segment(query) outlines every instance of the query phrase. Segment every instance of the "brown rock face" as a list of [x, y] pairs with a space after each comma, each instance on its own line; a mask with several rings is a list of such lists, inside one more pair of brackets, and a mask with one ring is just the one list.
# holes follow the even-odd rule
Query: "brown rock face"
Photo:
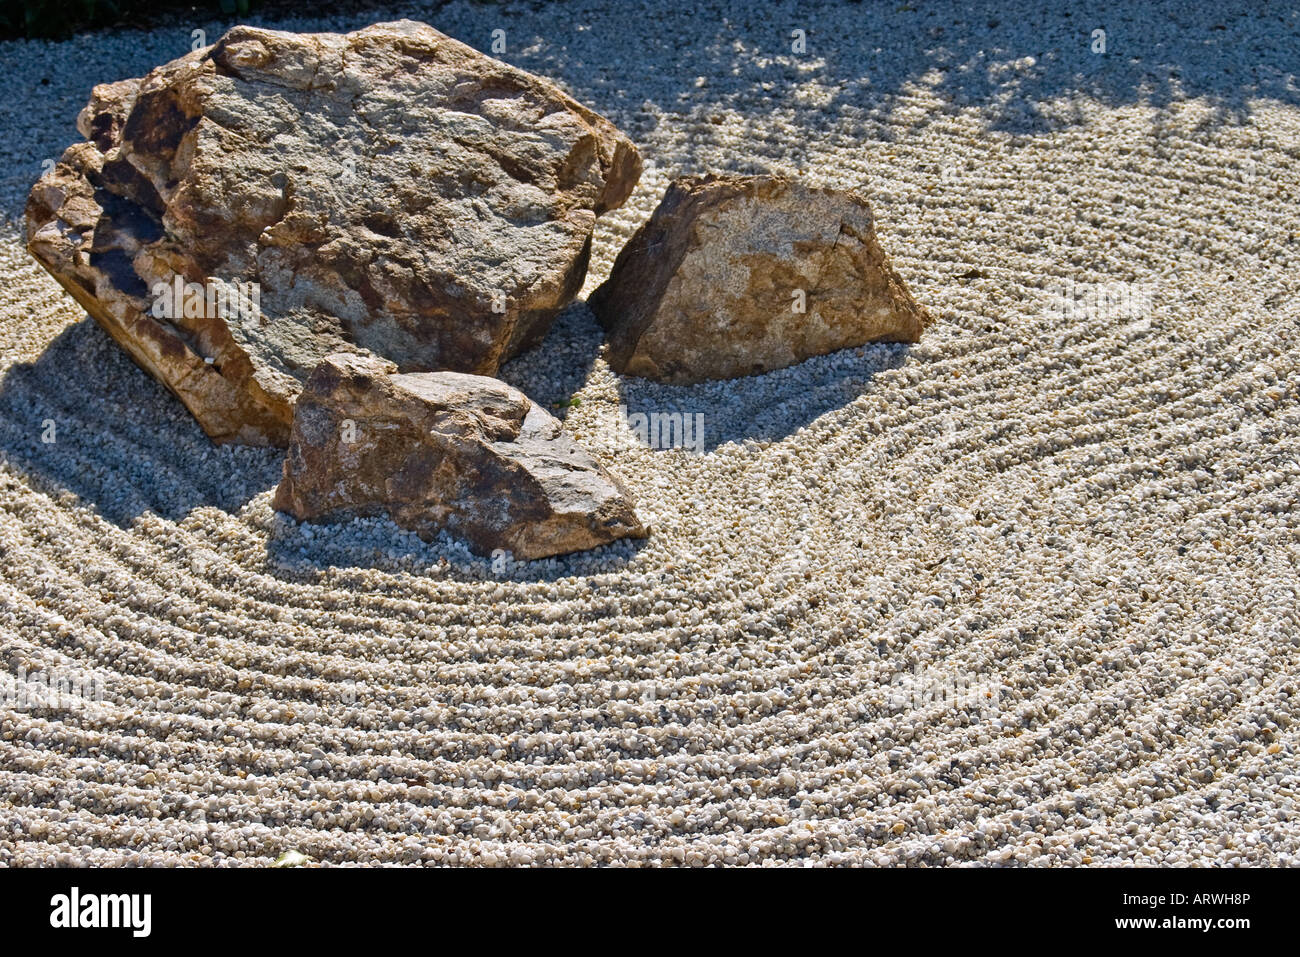
[[395, 365], [373, 357], [342, 354], [326, 358], [309, 377], [297, 405], [284, 475], [275, 495], [273, 506], [306, 521], [335, 513], [372, 514], [385, 511], [398, 524], [428, 537], [444, 529], [463, 537], [481, 554], [501, 548], [522, 560], [594, 548], [623, 537], [647, 535], [622, 484], [563, 432], [560, 423], [520, 392], [493, 378], [450, 372], [395, 374]]
[[906, 289], [876, 241], [872, 214], [866, 200], [856, 193], [807, 186], [781, 177], [705, 177], [674, 181], [651, 218], [620, 252], [609, 279], [595, 291], [588, 303], [608, 332], [610, 363], [619, 372], [679, 384], [759, 373], [791, 365], [809, 357], [873, 341], [916, 341], [930, 319]]
[[595, 216], [622, 203], [640, 176], [640, 159], [633, 145], [607, 121], [569, 98], [550, 82], [489, 58], [423, 24], [406, 21], [372, 26], [350, 34], [299, 35], [237, 26], [215, 44], [156, 69], [145, 78], [98, 86], [77, 123], [87, 142], [75, 144], [33, 189], [27, 207], [28, 248], [114, 338], [180, 398], [214, 439], [284, 445], [301, 382], [324, 356], [343, 351], [383, 355], [404, 368], [494, 373], [501, 362], [539, 340], [556, 314], [582, 286]]

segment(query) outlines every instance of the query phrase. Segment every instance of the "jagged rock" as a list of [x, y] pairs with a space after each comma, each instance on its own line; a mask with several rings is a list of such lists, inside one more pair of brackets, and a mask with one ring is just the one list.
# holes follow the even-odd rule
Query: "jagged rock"
[[452, 372], [397, 374], [394, 364], [372, 357], [343, 354], [326, 358], [311, 374], [298, 401], [283, 477], [272, 505], [306, 521], [338, 513], [366, 514], [387, 513], [398, 524], [428, 537], [444, 529], [467, 539], [481, 554], [503, 549], [517, 559], [532, 559], [597, 547], [623, 537], [643, 537], [647, 534], [623, 485], [565, 433], [557, 420], [519, 391], [493, 378]]
[[809, 357], [873, 341], [916, 341], [931, 318], [906, 289], [876, 241], [869, 203], [855, 192], [813, 187], [777, 176], [710, 176], [673, 181], [652, 217], [621, 250], [608, 280], [594, 292], [588, 303], [608, 332], [610, 364], [619, 372], [679, 384], [759, 373], [791, 365]]
[[584, 280], [595, 217], [623, 203], [640, 175], [640, 159], [629, 139], [545, 80], [487, 57], [421, 23], [377, 24], [354, 33], [302, 35], [238, 26], [212, 45], [156, 69], [145, 78], [98, 86], [77, 123], [87, 142], [75, 144], [33, 189], [26, 209], [30, 251], [140, 364], [175, 392], [214, 439], [284, 445], [301, 382], [324, 356], [344, 350], [382, 355], [409, 369], [494, 373], [501, 362], [538, 341]]

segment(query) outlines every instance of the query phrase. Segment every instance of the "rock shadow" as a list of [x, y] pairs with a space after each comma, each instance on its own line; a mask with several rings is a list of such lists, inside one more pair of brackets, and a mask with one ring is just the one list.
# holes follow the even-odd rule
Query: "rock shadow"
[[902, 367], [912, 346], [905, 343], [873, 343], [811, 358], [793, 366], [758, 375], [678, 387], [629, 376], [618, 378], [619, 401], [629, 419], [638, 414], [646, 415], [644, 436], [635, 432], [642, 421], [632, 422], [632, 431], [645, 446], [658, 450], [674, 447], [665, 438], [664, 417], [683, 416], [701, 416], [702, 431], [697, 450], [710, 452], [727, 443], [781, 441], [824, 415], [842, 408], [870, 390], [873, 377], [882, 371]]
[[0, 456], [48, 494], [71, 492], [118, 526], [126, 527], [147, 510], [174, 522], [199, 507], [215, 507], [234, 514], [254, 497], [279, 482], [283, 450], [214, 444], [180, 402], [132, 360], [89, 316], [61, 331], [35, 361], [13, 364], [0, 375]]
[[557, 418], [563, 421], [576, 394], [587, 384], [603, 344], [604, 334], [585, 301], [580, 299], [572, 302], [559, 313], [545, 337], [538, 345], [505, 363], [500, 369], [497, 377], [522, 392]]

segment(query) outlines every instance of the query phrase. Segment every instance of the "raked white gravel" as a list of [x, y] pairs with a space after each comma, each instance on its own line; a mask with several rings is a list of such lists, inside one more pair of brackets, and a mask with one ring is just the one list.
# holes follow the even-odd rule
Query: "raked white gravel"
[[[474, 558], [456, 542], [423, 543], [381, 519], [302, 528], [268, 508], [281, 461], [274, 451], [211, 446], [183, 409], [121, 353], [26, 255], [14, 226], [0, 243], [0, 695], [0, 864], [265, 864], [294, 849], [321, 863], [1294, 864], [1297, 860], [1300, 434], [1297, 369], [1300, 215], [1300, 18], [1281, 3], [1253, 14], [1090, 4], [1066, 18], [1027, 4], [822, 5], [814, 17], [792, 5], [586, 3], [512, 6], [452, 3], [428, 20], [485, 51], [503, 28], [508, 60], [555, 78], [634, 137], [648, 160], [635, 200], [598, 226], [588, 293], [677, 172], [787, 169], [870, 191], [884, 247], [938, 322], [918, 347], [871, 346], [756, 378], [680, 389], [615, 377], [599, 357], [600, 333], [583, 303], [568, 310], [544, 346], [505, 369], [510, 382], [545, 404], [568, 402], [567, 425], [636, 489], [654, 536], [581, 556], [520, 566]], [[0, 200], [14, 217], [41, 165], [74, 139], [73, 120], [92, 83], [138, 74], [189, 49], [188, 27], [82, 36], [63, 44], [0, 44]], [[607, 424], [618, 410], [704, 415], [703, 452], [611, 444]], [[41, 673], [103, 691], [40, 708]], [[355, 27], [354, 21], [295, 21], [291, 29]], [[1069, 282], [1082, 309], [1064, 310], [1057, 292]], [[793, 30], [805, 30], [807, 52], [791, 53]], [[1096, 302], [1099, 285], [1128, 298]]]

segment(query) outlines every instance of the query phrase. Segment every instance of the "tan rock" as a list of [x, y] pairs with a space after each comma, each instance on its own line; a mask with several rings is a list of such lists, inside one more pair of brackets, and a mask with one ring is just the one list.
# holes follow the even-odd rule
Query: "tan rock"
[[[584, 281], [595, 217], [622, 203], [640, 176], [637, 150], [612, 125], [543, 79], [488, 57], [422, 24], [404, 21], [371, 26], [355, 33], [302, 35], [237, 26], [214, 45], [157, 68], [145, 78], [98, 86], [77, 123], [87, 142], [74, 145], [33, 189], [26, 209], [29, 250], [116, 340], [181, 399], [215, 440], [285, 444], [300, 383], [325, 355], [345, 351], [383, 355], [406, 369], [444, 369], [493, 374], [502, 361], [537, 342]], [[180, 276], [182, 296], [168, 294]]]
[[610, 276], [593, 294], [588, 303], [608, 332], [610, 363], [618, 372], [680, 384], [766, 372], [818, 355], [872, 341], [916, 341], [930, 320], [889, 263], [877, 241], [868, 202], [857, 193], [810, 186], [775, 176], [735, 177], [708, 176], [674, 181], [653, 215], [620, 252]]
[[502, 548], [517, 559], [532, 559], [597, 547], [623, 537], [643, 537], [647, 534], [622, 483], [563, 432], [559, 422], [519, 391], [493, 378], [450, 372], [398, 374], [392, 362], [343, 353], [324, 360], [310, 376], [299, 399], [282, 480], [274, 495], [274, 507], [307, 521], [339, 514], [389, 514], [395, 523], [429, 537], [444, 529], [467, 539], [480, 554]]

